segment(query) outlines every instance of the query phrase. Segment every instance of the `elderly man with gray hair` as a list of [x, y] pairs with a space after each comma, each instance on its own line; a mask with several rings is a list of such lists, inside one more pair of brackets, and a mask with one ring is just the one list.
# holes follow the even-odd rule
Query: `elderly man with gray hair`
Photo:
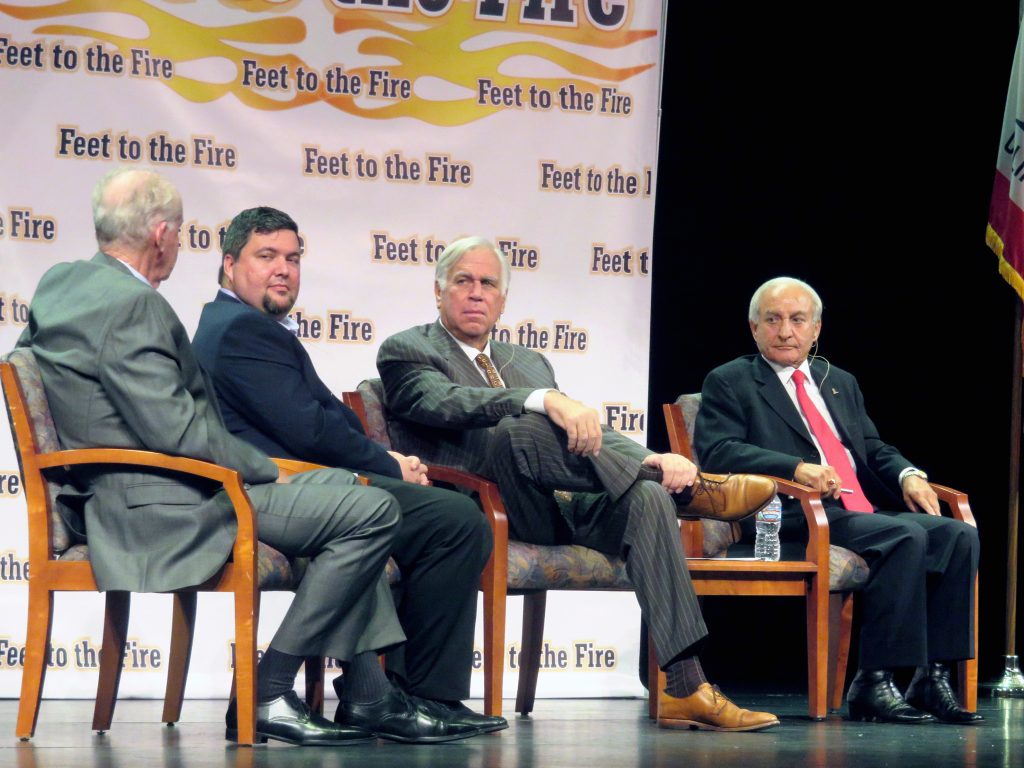
[[[484, 238], [470, 237], [452, 242], [437, 261], [434, 291], [439, 320], [392, 335], [382, 344], [376, 361], [384, 386], [391, 435], [397, 449], [435, 463], [480, 474], [497, 482], [507, 511], [510, 537], [542, 545], [578, 544], [623, 557], [668, 682], [666, 691], [659, 692], [659, 726], [729, 731], [761, 730], [779, 723], [773, 714], [740, 709], [705, 680], [697, 654], [707, 633], [682, 552], [676, 515], [736, 520], [765, 505], [775, 492], [775, 483], [764, 478], [703, 476], [684, 456], [654, 453], [601, 424], [596, 411], [560, 392], [550, 362], [536, 351], [491, 339], [491, 332], [504, 308], [510, 274], [507, 257]], [[555, 500], [554, 491], [572, 491], [571, 501]]]
[[[351, 473], [325, 469], [284, 478], [264, 453], [228, 432], [181, 322], [157, 289], [171, 274], [177, 261], [179, 229], [183, 220], [181, 196], [170, 182], [150, 170], [127, 168], [114, 170], [97, 184], [92, 200], [99, 251], [90, 260], [57, 264], [42, 277], [31, 304], [29, 324], [17, 345], [30, 348], [36, 357], [61, 445], [66, 448], [112, 447], [151, 450], [218, 463], [240, 472], [257, 514], [258, 538], [287, 555], [311, 559], [288, 612], [258, 666], [256, 734], [261, 742], [270, 738], [300, 745], [337, 746], [372, 740], [371, 730], [332, 722], [309, 710], [293, 691], [296, 672], [306, 656], [326, 655], [341, 659], [350, 685], [368, 690], [387, 685], [375, 655], [404, 641], [383, 571], [400, 518], [398, 503], [385, 491], [356, 484]], [[57, 501], [70, 529], [89, 539], [90, 563], [100, 590], [166, 592], [199, 584], [212, 577], [230, 556], [235, 536], [235, 518], [220, 486], [166, 472], [109, 465], [81, 469], [70, 475]], [[227, 712], [227, 738], [238, 738], [234, 701]]]
[[[831, 542], [862, 555], [870, 567], [869, 581], [863, 590], [859, 669], [847, 696], [851, 719], [901, 723], [946, 722], [969, 725], [983, 718], [960, 707], [949, 685], [949, 662], [973, 657], [974, 583], [980, 548], [976, 528], [939, 515], [938, 500], [925, 475], [882, 438], [866, 412], [863, 396], [855, 377], [814, 353], [822, 326], [822, 301], [810, 285], [794, 278], [780, 277], [760, 285], [750, 302], [748, 324], [760, 354], [743, 356], [712, 371], [704, 381], [702, 403], [696, 423], [695, 445], [704, 467], [718, 471], [758, 472], [796, 480], [820, 492], [829, 522]], [[806, 541], [805, 519], [792, 499], [784, 506], [782, 538]], [[910, 667], [916, 670], [905, 700], [893, 682], [893, 669]]]

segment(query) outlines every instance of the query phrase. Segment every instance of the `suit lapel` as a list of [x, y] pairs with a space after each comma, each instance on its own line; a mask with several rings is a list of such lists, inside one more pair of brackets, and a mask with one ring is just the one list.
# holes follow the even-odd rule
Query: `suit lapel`
[[828, 366], [816, 360], [812, 367], [812, 375], [826, 404], [839, 433], [844, 446], [852, 452], [859, 468], [867, 465], [862, 448], [865, 442], [856, 415], [856, 408], [853, 402], [853, 392], [834, 384], [825, 377]]
[[769, 365], [758, 354], [753, 361], [754, 371], [754, 377], [759, 387], [759, 393], [769, 406], [800, 438], [813, 447], [813, 441], [793, 403], [778, 377]]
[[439, 320], [429, 327], [428, 336], [429, 340], [440, 355], [445, 359], [452, 380], [463, 385], [476, 386], [486, 386], [485, 382], [476, 368], [455, 340], [441, 324]]

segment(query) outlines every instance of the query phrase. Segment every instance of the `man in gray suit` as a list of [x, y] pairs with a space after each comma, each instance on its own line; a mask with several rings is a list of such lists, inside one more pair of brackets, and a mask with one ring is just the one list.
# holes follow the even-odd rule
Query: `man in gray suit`
[[[740, 709], [706, 681], [696, 654], [707, 633], [684, 560], [676, 514], [737, 519], [763, 506], [775, 492], [774, 482], [759, 477], [701, 477], [690, 461], [675, 454], [655, 454], [600, 424], [597, 412], [559, 392], [549, 361], [536, 351], [491, 340], [490, 334], [503, 309], [511, 272], [506, 257], [484, 238], [470, 237], [451, 243], [436, 265], [435, 295], [440, 321], [406, 330], [385, 340], [376, 361], [383, 382], [391, 436], [398, 450], [495, 479], [504, 499], [512, 538], [546, 545], [576, 543], [625, 558], [627, 569], [668, 681], [666, 691], [659, 691], [659, 725], [729, 731], [759, 730], [779, 724], [775, 715]], [[571, 502], [555, 502], [554, 490], [574, 491]]]
[[[284, 478], [265, 454], [228, 433], [183, 327], [168, 303], [155, 290], [175, 269], [182, 219], [182, 201], [174, 186], [151, 170], [117, 169], [100, 181], [93, 194], [93, 217], [100, 251], [90, 260], [56, 265], [42, 277], [31, 305], [29, 323], [18, 345], [31, 347], [37, 359], [61, 445], [66, 448], [111, 447], [152, 450], [214, 462], [239, 471], [258, 515], [259, 539], [289, 556], [310, 557], [309, 566], [288, 612], [258, 667], [257, 736], [299, 744], [342, 745], [373, 738], [369, 730], [333, 723], [308, 710], [292, 691], [296, 673], [305, 655], [329, 655], [341, 659], [355, 696], [374, 702], [388, 686], [375, 654], [404, 640], [382, 573], [400, 517], [396, 501], [384, 491], [355, 484], [350, 473], [325, 470]], [[92, 567], [101, 590], [166, 591], [201, 583], [213, 575], [230, 554], [235, 533], [234, 517], [224, 491], [213, 485], [158, 471], [126, 471], [118, 467], [101, 466], [75, 474], [62, 494], [61, 510], [73, 529], [88, 537]], [[228, 739], [236, 736], [233, 707], [228, 708]]]

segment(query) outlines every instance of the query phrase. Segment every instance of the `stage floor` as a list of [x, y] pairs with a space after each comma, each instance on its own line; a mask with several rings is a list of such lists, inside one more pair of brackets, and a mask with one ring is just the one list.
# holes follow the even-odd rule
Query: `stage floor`
[[20, 768], [161, 767], [165, 768], [273, 766], [279, 768], [310, 765], [403, 768], [422, 766], [485, 768], [500, 766], [559, 768], [626, 768], [636, 766], [675, 768], [713, 768], [781, 766], [939, 768], [943, 766], [1024, 766], [1024, 700], [980, 699], [986, 723], [971, 728], [942, 725], [904, 726], [854, 723], [835, 716], [821, 723], [805, 719], [805, 697], [748, 695], [735, 697], [745, 706], [767, 709], [780, 715], [781, 726], [763, 733], [733, 734], [658, 729], [646, 718], [646, 703], [640, 700], [541, 700], [530, 718], [512, 717], [507, 731], [443, 745], [411, 746], [385, 742], [333, 749], [298, 748], [276, 743], [252, 749], [234, 747], [223, 739], [224, 700], [187, 700], [181, 723], [171, 729], [159, 723], [161, 701], [120, 701], [112, 730], [102, 737], [90, 731], [91, 701], [44, 701], [35, 739], [20, 743], [13, 735], [17, 701], [0, 700], [0, 765]]

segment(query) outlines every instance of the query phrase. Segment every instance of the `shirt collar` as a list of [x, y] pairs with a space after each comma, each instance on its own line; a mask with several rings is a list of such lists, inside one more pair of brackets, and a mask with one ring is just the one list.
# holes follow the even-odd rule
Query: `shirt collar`
[[788, 384], [796, 370], [802, 371], [808, 381], [813, 382], [809, 363], [806, 357], [797, 368], [776, 363], [761, 355], [765, 362], [769, 365], [779, 378], [783, 384]]
[[132, 275], [150, 287], [152, 286], [148, 279], [134, 267], [126, 261], [118, 258], [117, 260], [127, 268]]
[[[294, 335], [298, 335], [299, 323], [290, 315], [286, 315], [285, 317], [275, 320], [287, 330]], [[236, 293], [222, 286], [218, 290], [224, 294], [241, 303], [245, 303], [240, 299]]]
[[483, 354], [490, 358], [490, 342], [489, 338], [483, 350], [482, 351], [464, 343], [453, 335], [440, 319], [439, 322], [442, 327], [461, 349], [468, 358], [474, 361], [479, 354]]

